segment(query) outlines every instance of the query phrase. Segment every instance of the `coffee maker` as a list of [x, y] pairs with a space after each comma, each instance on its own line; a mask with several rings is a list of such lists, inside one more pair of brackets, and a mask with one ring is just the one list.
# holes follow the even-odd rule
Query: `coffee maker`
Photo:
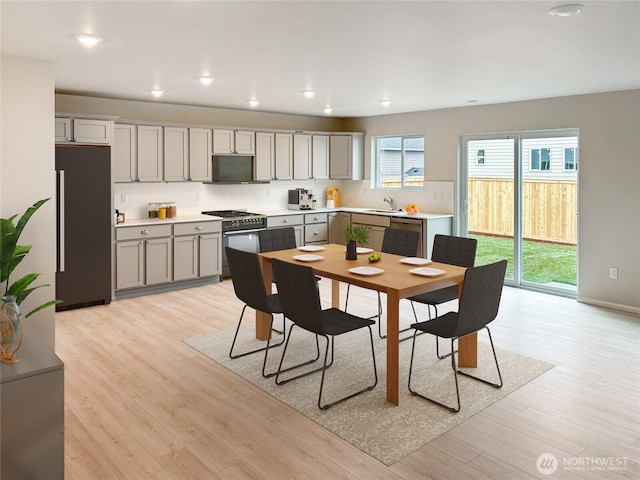
[[302, 188], [296, 188], [298, 189], [288, 191], [288, 208], [292, 210], [312, 210], [316, 209], [316, 200], [314, 197], [313, 192], [314, 191]]

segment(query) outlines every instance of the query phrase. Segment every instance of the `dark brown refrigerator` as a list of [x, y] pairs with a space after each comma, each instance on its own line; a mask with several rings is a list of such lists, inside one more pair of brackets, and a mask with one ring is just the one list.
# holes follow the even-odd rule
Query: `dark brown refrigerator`
[[111, 230], [114, 219], [111, 202], [110, 146], [74, 145], [57, 145], [55, 158], [57, 183], [57, 249], [56, 298], [63, 302], [56, 305], [56, 311], [109, 303], [111, 298]]

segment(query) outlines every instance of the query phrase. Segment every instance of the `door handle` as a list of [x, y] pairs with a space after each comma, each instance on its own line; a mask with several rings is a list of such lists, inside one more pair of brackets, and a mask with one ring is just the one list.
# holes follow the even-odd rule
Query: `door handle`
[[65, 171], [61, 169], [58, 172], [58, 213], [59, 217], [58, 222], [58, 229], [59, 233], [58, 238], [58, 271], [61, 273], [65, 271]]

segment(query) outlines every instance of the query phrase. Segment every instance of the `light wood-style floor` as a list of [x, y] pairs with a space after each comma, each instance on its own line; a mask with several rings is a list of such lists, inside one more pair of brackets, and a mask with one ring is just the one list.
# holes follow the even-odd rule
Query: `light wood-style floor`
[[[496, 346], [554, 363], [555, 368], [388, 468], [187, 346], [183, 339], [235, 326], [242, 305], [235, 297], [230, 280], [219, 284], [118, 301], [111, 304], [56, 314], [56, 352], [65, 363], [65, 468], [67, 480], [112, 479], [207, 479], [211, 480], [260, 479], [280, 480], [339, 479], [519, 479], [640, 478], [640, 323], [639, 318], [582, 304], [572, 300], [505, 287], [499, 318], [491, 325]], [[545, 477], [536, 469], [536, 461], [542, 453], [553, 453], [561, 464], [556, 473]], [[375, 293], [355, 288], [349, 302], [375, 310]], [[583, 462], [616, 462], [616, 469], [594, 470]], [[323, 304], [328, 306], [328, 282], [322, 281]], [[405, 323], [409, 324], [408, 309], [402, 308]]]

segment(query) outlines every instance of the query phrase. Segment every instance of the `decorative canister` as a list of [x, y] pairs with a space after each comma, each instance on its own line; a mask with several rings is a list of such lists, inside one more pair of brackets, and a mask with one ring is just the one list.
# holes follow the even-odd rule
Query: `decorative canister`
[[21, 346], [23, 334], [23, 315], [14, 295], [2, 296], [2, 304], [0, 307], [0, 361], [7, 363], [16, 363], [18, 359], [15, 355]]

